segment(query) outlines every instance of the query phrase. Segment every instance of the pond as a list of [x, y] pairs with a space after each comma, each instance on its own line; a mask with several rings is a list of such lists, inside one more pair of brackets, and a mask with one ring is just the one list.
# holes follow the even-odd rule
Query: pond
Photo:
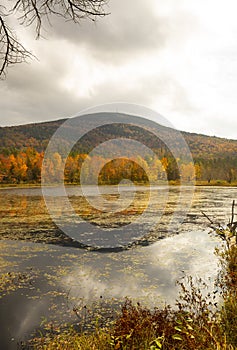
[[[123, 203], [127, 200], [129, 204], [120, 215], [116, 210], [112, 214], [105, 211], [101, 212], [92, 208], [90, 201], [85, 201], [79, 187], [71, 186], [66, 189], [72, 206], [76, 213], [80, 215], [80, 224], [84, 227], [85, 222], [93, 226], [106, 231], [133, 223], [130, 231], [137, 231], [133, 235], [129, 233], [118, 242], [111, 241], [110, 249], [82, 249], [71, 239], [61, 233], [48, 213], [40, 188], [5, 188], [0, 190], [0, 264], [1, 268], [0, 287], [0, 320], [1, 330], [0, 341], [3, 349], [16, 349], [18, 342], [26, 338], [44, 322], [56, 321], [60, 323], [65, 322], [78, 322], [86, 324], [86, 320], [102, 310], [108, 310], [111, 305], [118, 305], [125, 297], [129, 297], [151, 307], [168, 303], [174, 305], [178, 293], [176, 284], [177, 280], [192, 276], [196, 279], [200, 277], [207, 282], [211, 292], [215, 287], [214, 283], [218, 270], [217, 258], [214, 254], [214, 248], [221, 243], [216, 237], [208, 234], [208, 223], [201, 213], [202, 209], [209, 216], [225, 224], [230, 216], [232, 200], [236, 198], [236, 188], [210, 187], [196, 187], [191, 206], [178, 230], [165, 230], [177, 206], [177, 187], [170, 187], [165, 210], [161, 200], [164, 190], [160, 187], [155, 187], [151, 190], [156, 194], [143, 222], [137, 224], [136, 219], [147, 206], [148, 188], [140, 186], [135, 197], [131, 199], [129, 187], [123, 186], [121, 191], [124, 192]], [[54, 205], [56, 216], [63, 221], [68, 220], [68, 215], [59, 208], [58, 202], [60, 195], [55, 187], [47, 195]], [[112, 205], [119, 197], [116, 187], [103, 187], [102, 194]], [[93, 248], [97, 245], [95, 239], [91, 240], [89, 231], [86, 235], [80, 234], [75, 238]], [[95, 189], [88, 187], [87, 192], [93, 204], [97, 202]], [[149, 234], [145, 240], [141, 240], [144, 227]], [[130, 244], [134, 238], [137, 244]], [[186, 188], [187, 196], [190, 189]], [[122, 249], [116, 249], [118, 245]]]

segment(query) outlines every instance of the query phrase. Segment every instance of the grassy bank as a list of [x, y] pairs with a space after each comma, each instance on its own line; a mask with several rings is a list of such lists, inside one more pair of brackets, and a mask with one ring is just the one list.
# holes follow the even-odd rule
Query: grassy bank
[[[97, 325], [93, 331], [81, 332], [72, 326], [63, 330], [51, 328], [39, 337], [34, 337], [25, 348], [30, 349], [52, 349], [65, 350], [78, 349], [89, 350], [93, 349], [104, 350], [110, 349], [119, 350], [155, 350], [159, 349], [166, 350], [195, 350], [199, 349], [212, 350], [232, 350], [237, 349], [237, 244], [232, 244], [217, 252], [220, 261], [221, 272], [213, 295], [204, 296], [205, 285], [201, 280], [195, 281], [190, 277], [186, 283], [178, 282], [180, 289], [180, 294], [174, 309], [169, 306], [152, 310], [126, 299], [119, 313], [111, 325], [102, 327]], [[220, 298], [217, 304], [217, 294]]]
[[222, 180], [211, 180], [210, 182], [206, 181], [202, 181], [198, 180], [197, 182], [196, 180], [196, 186], [215, 186], [232, 187], [236, 187], [237, 185], [237, 181], [234, 181], [230, 183], [228, 181]]

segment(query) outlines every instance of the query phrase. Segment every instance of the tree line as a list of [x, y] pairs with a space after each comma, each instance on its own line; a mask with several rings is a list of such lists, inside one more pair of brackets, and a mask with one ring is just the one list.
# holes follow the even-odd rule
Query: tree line
[[[224, 181], [230, 184], [237, 180], [237, 161], [231, 158], [209, 159], [195, 159], [194, 164], [173, 158], [169, 155], [164, 155], [160, 158], [147, 155], [144, 159], [137, 157], [129, 159], [123, 158], [118, 158], [112, 159], [97, 155], [90, 158], [87, 154], [79, 153], [71, 153], [65, 160], [59, 153], [55, 152], [51, 156], [47, 158], [44, 164], [49, 180], [56, 183], [63, 178], [66, 183], [79, 183], [83, 180], [88, 184], [116, 184], [124, 179], [128, 179], [134, 182], [143, 183], [154, 182], [165, 180], [171, 180], [176, 181], [181, 179], [185, 181], [191, 181], [195, 179], [199, 181], [204, 181], [208, 183], [212, 181]], [[15, 184], [24, 183], [41, 183], [41, 170], [44, 157], [44, 152], [37, 152], [32, 146], [20, 151], [16, 150], [6, 153], [0, 153], [0, 183], [11, 183]]]

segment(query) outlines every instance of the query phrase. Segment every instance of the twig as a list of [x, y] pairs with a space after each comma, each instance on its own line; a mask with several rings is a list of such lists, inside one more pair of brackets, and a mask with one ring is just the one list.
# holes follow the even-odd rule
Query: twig
[[213, 227], [210, 228], [216, 229], [216, 225], [217, 226], [222, 229], [224, 230], [224, 227], [218, 222], [215, 223], [204, 211], [201, 211], [201, 213], [202, 213], [204, 217], [206, 217]]
[[[233, 200], [232, 205], [231, 215], [231, 219], [227, 225], [227, 228], [224, 228], [220, 223], [216, 223], [211, 219], [209, 218], [207, 214], [202, 211], [201, 212], [204, 216], [211, 223], [210, 227], [215, 231], [217, 235], [223, 239], [226, 243], [227, 244], [227, 248], [230, 249], [230, 248], [233, 243], [232, 238], [235, 237], [235, 243], [237, 246], [237, 231], [236, 233], [237, 225], [237, 221], [234, 221], [235, 213], [234, 211], [235, 207], [235, 200]], [[215, 226], [218, 225], [218, 227]]]
[[232, 226], [234, 221], [234, 217], [235, 213], [234, 215], [235, 200], [233, 200], [232, 205], [232, 210], [231, 223], [231, 228]]
[[214, 223], [207, 215], [208, 214], [204, 214], [206, 213], [202, 211], [200, 212], [208, 219], [211, 224], [215, 224]]

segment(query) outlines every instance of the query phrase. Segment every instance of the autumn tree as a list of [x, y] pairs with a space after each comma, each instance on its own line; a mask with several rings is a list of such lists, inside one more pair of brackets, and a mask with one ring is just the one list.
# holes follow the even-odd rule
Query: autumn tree
[[26, 61], [34, 56], [18, 39], [13, 28], [8, 24], [12, 21], [12, 17], [17, 18], [20, 24], [26, 26], [35, 25], [36, 38], [40, 38], [42, 26], [45, 21], [50, 23], [51, 18], [56, 16], [62, 19], [76, 23], [82, 22], [80, 21], [86, 18], [94, 21], [95, 19], [106, 15], [104, 8], [108, 0], [10, 0], [3, 5], [0, 3], [0, 76], [1, 78], [5, 76], [7, 67], [19, 63]]
[[118, 184], [123, 180], [127, 179], [133, 182], [142, 183], [148, 183], [149, 181], [146, 171], [147, 165], [146, 161], [139, 157], [135, 159], [123, 158], [117, 158], [107, 162], [101, 170], [99, 176], [99, 184]]
[[43, 152], [39, 153], [33, 148], [32, 147], [28, 147], [25, 152], [26, 156], [27, 174], [26, 178], [27, 182], [39, 182], [41, 177], [41, 169], [43, 158]]
[[[87, 155], [85, 154], [76, 154], [68, 156], [66, 161], [64, 173], [65, 177], [65, 182], [74, 183], [80, 183], [80, 176], [81, 168], [83, 163], [87, 157]], [[87, 178], [88, 175], [88, 172], [84, 167], [84, 174]]]
[[166, 180], [166, 172], [161, 161], [157, 158], [155, 158], [150, 165], [150, 167], [151, 173], [150, 178], [152, 182], [156, 182], [158, 180]]
[[195, 166], [195, 174], [196, 180], [201, 180], [202, 170], [201, 165], [198, 163], [196, 163]]
[[232, 168], [229, 168], [226, 172], [226, 178], [227, 182], [231, 184], [233, 180], [235, 180], [237, 176], [237, 172], [236, 169]]
[[71, 156], [70, 155], [67, 159], [65, 166], [64, 174], [65, 178], [65, 181], [72, 183], [77, 182], [78, 179], [77, 174], [78, 173], [77, 158], [78, 156], [74, 158]]
[[195, 178], [195, 168], [193, 164], [193, 163], [189, 162], [191, 163], [185, 164], [181, 164], [180, 169], [181, 174], [180, 174], [182, 179], [185, 181], [193, 181]]
[[13, 182], [19, 183], [26, 180], [27, 171], [26, 158], [26, 154], [24, 153], [19, 153], [16, 157], [12, 154], [9, 158], [10, 162], [10, 170], [8, 175], [9, 179]]
[[[179, 180], [180, 176], [180, 175], [177, 163], [175, 159], [176, 158], [170, 157], [167, 160], [166, 170], [167, 174], [167, 179], [170, 180]], [[163, 165], [165, 168], [164, 164]]]

